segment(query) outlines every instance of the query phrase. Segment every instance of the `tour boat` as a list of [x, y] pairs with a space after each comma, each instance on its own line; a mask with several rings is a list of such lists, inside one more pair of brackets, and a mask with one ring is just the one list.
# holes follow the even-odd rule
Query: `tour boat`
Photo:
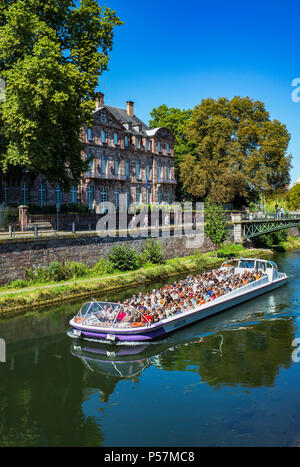
[[[124, 313], [122, 308], [123, 304], [117, 303], [101, 302], [94, 300], [83, 305], [76, 316], [70, 322], [71, 329], [67, 334], [72, 338], [76, 339], [97, 340], [111, 343], [115, 342], [122, 343], [130, 342], [141, 343], [161, 339], [179, 329], [214, 315], [271, 291], [286, 284], [289, 278], [287, 274], [279, 272], [277, 266], [273, 261], [249, 258], [230, 259], [223, 263], [218, 271], [242, 276], [246, 273], [256, 274], [258, 278], [240, 287], [203, 304], [196, 305], [195, 308], [165, 315], [157, 322], [152, 322], [148, 313], [132, 306], [126, 305]], [[107, 315], [107, 310], [109, 310], [109, 320], [102, 318]]]

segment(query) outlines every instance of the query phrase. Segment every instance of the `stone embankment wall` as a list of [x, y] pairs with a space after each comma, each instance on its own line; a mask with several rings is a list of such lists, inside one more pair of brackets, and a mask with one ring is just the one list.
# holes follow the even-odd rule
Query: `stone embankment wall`
[[[121, 240], [118, 238], [101, 238], [95, 234], [80, 234], [51, 237], [44, 237], [17, 239], [8, 239], [0, 241], [0, 284], [4, 284], [16, 279], [20, 279], [24, 278], [24, 270], [27, 268], [40, 267], [45, 266], [54, 261], [72, 261], [83, 262], [91, 266], [95, 265], [101, 258], [106, 258], [114, 246], [128, 244], [129, 247], [135, 248], [140, 252], [146, 239], [142, 238], [135, 239], [131, 237], [125, 238]], [[179, 236], [175, 237], [156, 238], [161, 243], [166, 259], [191, 255], [197, 250], [205, 252], [213, 249], [213, 246], [209, 239], [205, 238], [203, 242], [198, 242], [192, 237]]]

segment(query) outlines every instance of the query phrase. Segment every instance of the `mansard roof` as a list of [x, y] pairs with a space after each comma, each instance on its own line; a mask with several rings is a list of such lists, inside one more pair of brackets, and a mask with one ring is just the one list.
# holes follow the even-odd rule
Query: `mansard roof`
[[[112, 114], [114, 118], [124, 126], [126, 130], [127, 130], [131, 133], [137, 133], [141, 134], [145, 136], [147, 135], [146, 131], [150, 128], [138, 118], [134, 115], [133, 117], [129, 116], [126, 110], [106, 105], [103, 105], [98, 108], [95, 113], [101, 110], [106, 109]], [[139, 130], [135, 129], [134, 127], [139, 127]], [[130, 124], [127, 129], [126, 124]]]
[[113, 118], [122, 127], [129, 133], [146, 137], [158, 136], [164, 138], [171, 136], [174, 138], [174, 136], [170, 130], [164, 127], [152, 129], [143, 122], [136, 116], [130, 116], [125, 109], [122, 109], [103, 104], [97, 108], [98, 109], [94, 112], [94, 116], [98, 112], [102, 110], [106, 110]]

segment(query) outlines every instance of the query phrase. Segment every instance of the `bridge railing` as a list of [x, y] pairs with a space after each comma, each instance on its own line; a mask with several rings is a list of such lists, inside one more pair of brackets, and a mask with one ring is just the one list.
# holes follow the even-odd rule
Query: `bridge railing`
[[255, 213], [243, 213], [241, 216], [241, 220], [244, 221], [253, 221], [284, 220], [295, 220], [299, 219], [300, 221], [300, 212], [276, 213], [269, 213], [257, 212]]

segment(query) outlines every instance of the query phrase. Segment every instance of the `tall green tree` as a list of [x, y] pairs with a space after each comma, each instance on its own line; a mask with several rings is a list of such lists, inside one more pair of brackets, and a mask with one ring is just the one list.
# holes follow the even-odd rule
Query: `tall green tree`
[[185, 129], [192, 116], [192, 110], [182, 110], [178, 108], [170, 108], [166, 105], [162, 105], [157, 108], [154, 108], [150, 114], [152, 118], [149, 123], [150, 128], [166, 127], [174, 134], [175, 138], [174, 152], [175, 160], [175, 176], [178, 182], [176, 190], [176, 199], [181, 200], [187, 195], [180, 181], [179, 172], [180, 164], [183, 160], [184, 156], [190, 152], [191, 148], [185, 134]]
[[211, 203], [205, 203], [205, 233], [207, 236], [216, 246], [218, 248], [223, 244], [228, 237], [229, 234], [228, 225], [222, 206], [218, 206], [217, 204]]
[[206, 199], [212, 202], [223, 203], [233, 202], [238, 205], [258, 198], [261, 193], [268, 194], [282, 190], [290, 182], [291, 155], [287, 154], [290, 136], [285, 125], [276, 120], [272, 120], [263, 103], [249, 98], [234, 97], [231, 101], [223, 97], [216, 100], [209, 98], [204, 100], [194, 109], [192, 117], [187, 124], [185, 130], [185, 136], [191, 147], [191, 151], [185, 155], [180, 165], [180, 179], [184, 188], [191, 197], [198, 199]]
[[112, 49], [115, 26], [123, 24], [114, 11], [106, 7], [101, 7], [96, 0], [81, 0], [79, 4], [71, 0], [0, 0], [0, 76], [6, 80], [6, 101], [0, 105], [0, 165], [3, 171], [7, 171], [11, 166], [22, 166], [27, 169], [44, 174], [50, 182], [59, 184], [65, 188], [78, 181], [86, 168], [86, 163], [82, 157], [82, 144], [80, 138], [83, 125], [91, 125], [95, 96], [95, 90], [99, 83], [99, 76], [108, 69], [109, 53]]

